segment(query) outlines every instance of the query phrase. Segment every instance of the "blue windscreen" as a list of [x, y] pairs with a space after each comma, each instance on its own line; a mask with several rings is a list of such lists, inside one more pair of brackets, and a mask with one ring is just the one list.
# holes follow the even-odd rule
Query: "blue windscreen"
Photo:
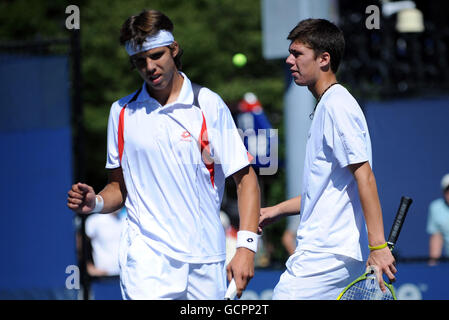
[[76, 264], [75, 241], [73, 222], [73, 215], [66, 205], [67, 192], [72, 182], [72, 143], [70, 123], [70, 87], [67, 56], [24, 56], [0, 55], [0, 137], [1, 155], [0, 159], [1, 175], [0, 193], [2, 198], [2, 209], [0, 215], [0, 248], [2, 262], [0, 264], [0, 297], [24, 298], [16, 292], [35, 292], [34, 297], [44, 298], [47, 293], [65, 289], [66, 272], [67, 265]]
[[373, 168], [377, 182], [379, 194], [384, 215], [384, 226], [387, 238], [402, 195], [411, 197], [414, 201], [410, 208], [396, 246], [395, 251], [401, 257], [428, 257], [429, 237], [426, 232], [428, 208], [431, 201], [442, 196], [440, 181], [444, 174], [449, 173], [449, 136], [448, 132], [449, 110], [449, 98], [445, 97], [435, 98], [401, 100], [385, 102], [372, 102], [364, 104], [364, 110], [367, 120], [371, 136], [373, 153]]

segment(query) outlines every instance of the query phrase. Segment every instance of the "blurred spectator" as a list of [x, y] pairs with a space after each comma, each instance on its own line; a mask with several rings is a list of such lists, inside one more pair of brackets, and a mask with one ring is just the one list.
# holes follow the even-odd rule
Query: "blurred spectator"
[[261, 104], [256, 95], [251, 92], [247, 92], [238, 104], [237, 127], [242, 131], [244, 144], [250, 154], [254, 157], [254, 161], [250, 162], [257, 168], [269, 168], [275, 171], [270, 174], [276, 173], [277, 165], [273, 164], [270, 157], [273, 146], [270, 146], [271, 140], [271, 131], [272, 127], [264, 112]]
[[119, 246], [121, 234], [126, 222], [126, 210], [124, 207], [109, 214], [100, 214], [98, 213], [90, 215], [87, 219], [85, 228], [87, 237], [91, 244], [92, 252], [92, 260], [87, 262], [87, 271], [90, 276], [106, 276], [119, 275]]
[[285, 230], [282, 236], [282, 243], [285, 248], [290, 256], [291, 255], [295, 252], [296, 246], [296, 235], [300, 219], [300, 215], [294, 215], [287, 217], [287, 225]]
[[256, 254], [255, 261], [255, 266], [258, 268], [265, 268], [269, 266], [271, 262], [271, 256], [269, 250], [266, 249], [266, 241], [265, 237], [262, 237], [258, 244], [258, 250]]
[[444, 246], [446, 256], [449, 256], [449, 174], [446, 174], [441, 181], [441, 186], [443, 193], [443, 197], [432, 201], [429, 208], [427, 227], [427, 231], [430, 235], [429, 248], [429, 265], [435, 265], [440, 257], [442, 256], [443, 248]]

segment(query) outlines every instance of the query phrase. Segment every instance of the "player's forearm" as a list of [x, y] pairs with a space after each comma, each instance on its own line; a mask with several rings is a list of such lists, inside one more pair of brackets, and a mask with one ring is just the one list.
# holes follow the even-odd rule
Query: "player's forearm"
[[123, 173], [121, 168], [114, 169], [108, 170], [108, 183], [103, 190], [98, 193], [103, 199], [104, 203], [101, 213], [107, 213], [115, 211], [121, 208], [124, 204], [127, 196], [127, 192], [123, 177]]
[[122, 189], [121, 191], [120, 186], [117, 182], [113, 182], [107, 184], [104, 189], [97, 194], [97, 196], [100, 195], [103, 199], [104, 204], [101, 213], [109, 213], [117, 210], [121, 208], [124, 204], [126, 198], [126, 194], [123, 194]]
[[298, 196], [287, 200], [280, 203], [275, 206], [278, 212], [280, 217], [284, 217], [292, 215], [296, 215], [300, 213], [301, 201], [301, 196]]
[[377, 246], [385, 243], [385, 239], [383, 223], [382, 212], [378, 195], [377, 187], [374, 175], [367, 161], [364, 164], [357, 169], [354, 173], [358, 186], [360, 200], [364, 214], [368, 232], [368, 241], [371, 246]]
[[257, 177], [253, 169], [249, 167], [247, 171], [237, 177], [236, 176], [237, 189], [238, 205], [240, 221], [239, 228], [241, 230], [245, 230], [257, 233], [258, 228], [260, 208], [260, 191], [258, 182]]

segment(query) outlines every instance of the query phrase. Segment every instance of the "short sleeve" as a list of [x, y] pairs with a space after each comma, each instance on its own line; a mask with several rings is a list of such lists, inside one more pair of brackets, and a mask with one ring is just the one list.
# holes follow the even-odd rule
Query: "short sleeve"
[[118, 104], [114, 103], [111, 107], [108, 120], [107, 139], [107, 154], [106, 169], [112, 169], [120, 167], [120, 163], [118, 145], [118, 132], [119, 112], [118, 108], [119, 108]]
[[212, 128], [208, 125], [208, 132], [211, 139], [213, 156], [215, 163], [220, 165], [226, 178], [231, 175], [250, 164], [249, 160], [250, 156], [247, 151], [244, 145], [241, 137], [230, 112], [229, 109], [219, 96], [216, 94], [216, 103], [218, 107], [214, 124]]
[[330, 108], [330, 110], [326, 110], [324, 117], [324, 135], [325, 143], [332, 149], [334, 157], [335, 157], [341, 167], [345, 167], [350, 164], [360, 163], [370, 160], [367, 139], [367, 129], [364, 124], [365, 122], [359, 115], [345, 108]]

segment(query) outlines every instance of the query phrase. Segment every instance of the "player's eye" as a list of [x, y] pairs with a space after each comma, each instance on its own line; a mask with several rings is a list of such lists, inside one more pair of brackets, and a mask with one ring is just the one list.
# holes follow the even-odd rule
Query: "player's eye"
[[133, 59], [133, 61], [134, 65], [138, 68], [142, 68], [146, 67], [146, 59], [144, 58], [139, 58], [137, 59]]
[[148, 55], [144, 57], [133, 58], [132, 61], [136, 68], [141, 69], [145, 68], [147, 65], [147, 58], [148, 58], [154, 61], [154, 60], [158, 60], [164, 55], [164, 51], [159, 51], [161, 52], [156, 52]]
[[290, 55], [291, 54], [296, 58], [300, 56], [302, 54], [300, 52], [296, 51], [292, 51], [294, 50], [290, 51]]
[[156, 53], [149, 55], [149, 58], [153, 60], [157, 60], [161, 58], [164, 53], [165, 52], [159, 52], [157, 53]]

